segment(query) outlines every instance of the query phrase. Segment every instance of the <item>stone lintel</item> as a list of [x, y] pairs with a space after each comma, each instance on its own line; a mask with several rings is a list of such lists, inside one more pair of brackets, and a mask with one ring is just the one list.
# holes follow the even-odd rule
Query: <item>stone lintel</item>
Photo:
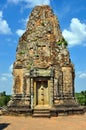
[[35, 69], [30, 70], [30, 77], [53, 77], [54, 75], [54, 70], [50, 69], [37, 69], [33, 68]]

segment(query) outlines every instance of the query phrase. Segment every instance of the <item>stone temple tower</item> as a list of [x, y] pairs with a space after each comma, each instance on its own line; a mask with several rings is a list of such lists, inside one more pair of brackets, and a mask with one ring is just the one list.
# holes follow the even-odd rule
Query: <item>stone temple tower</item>
[[61, 32], [59, 23], [57, 18], [50, 7], [46, 5], [44, 6], [36, 6], [32, 11], [28, 21], [26, 30], [24, 34], [20, 37], [18, 45], [16, 52], [16, 59], [13, 66], [13, 90], [12, 97], [9, 103], [8, 104], [8, 108], [9, 112], [20, 113], [25, 113], [34, 116], [56, 116], [60, 113], [63, 113], [68, 112], [66, 113], [80, 112], [81, 109], [75, 101], [74, 92], [74, 67], [71, 61], [67, 47], [67, 43], [65, 39], [63, 37]]

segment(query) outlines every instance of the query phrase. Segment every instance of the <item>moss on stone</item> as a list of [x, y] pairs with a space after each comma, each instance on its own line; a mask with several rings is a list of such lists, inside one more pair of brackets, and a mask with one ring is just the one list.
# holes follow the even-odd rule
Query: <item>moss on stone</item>
[[61, 40], [57, 42], [56, 42], [59, 46], [63, 44], [66, 46], [69, 44], [67, 42], [63, 37], [62, 40]]

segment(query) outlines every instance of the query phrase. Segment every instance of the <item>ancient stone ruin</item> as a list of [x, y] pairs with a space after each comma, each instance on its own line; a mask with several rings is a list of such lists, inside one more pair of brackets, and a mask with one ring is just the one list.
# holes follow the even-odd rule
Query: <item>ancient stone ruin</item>
[[82, 112], [82, 110], [78, 105], [75, 100], [74, 91], [74, 66], [71, 61], [68, 49], [67, 48], [67, 43], [65, 39], [63, 37], [61, 32], [59, 23], [57, 18], [50, 7], [46, 5], [44, 6], [36, 6], [32, 11], [28, 21], [26, 30], [24, 34], [20, 37], [18, 45], [16, 52], [16, 61], [14, 62], [13, 69], [13, 89], [12, 98], [8, 104], [8, 108], [9, 112], [13, 113], [25, 113], [29, 115], [36, 116], [56, 116], [63, 113], [67, 113]]

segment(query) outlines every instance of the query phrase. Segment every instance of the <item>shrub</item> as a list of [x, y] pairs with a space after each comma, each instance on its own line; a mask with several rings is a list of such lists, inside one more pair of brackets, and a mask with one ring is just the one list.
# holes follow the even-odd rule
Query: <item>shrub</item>
[[66, 46], [69, 44], [67, 42], [63, 37], [62, 40], [58, 41], [57, 43], [59, 46], [63, 44]]
[[0, 107], [5, 106], [6, 106], [10, 99], [10, 95], [6, 95], [6, 94], [7, 93], [4, 92], [0, 93]]
[[76, 93], [76, 98], [79, 104], [82, 105], [86, 106], [86, 90], [79, 93]]

